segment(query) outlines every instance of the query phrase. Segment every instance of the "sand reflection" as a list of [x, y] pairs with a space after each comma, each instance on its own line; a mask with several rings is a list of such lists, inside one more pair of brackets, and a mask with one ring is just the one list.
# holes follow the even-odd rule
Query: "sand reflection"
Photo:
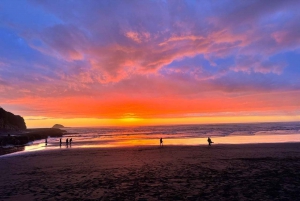
[[[73, 137], [73, 141], [72, 146], [67, 146], [64, 142], [60, 147], [59, 140], [61, 138], [49, 138], [48, 145], [45, 145], [44, 141], [42, 140], [35, 141], [29, 145], [28, 145], [15, 151], [20, 152], [29, 152], [47, 150], [59, 149], [82, 148], [104, 148], [123, 147], [146, 146], [159, 146], [159, 134], [154, 140], [153, 136], [143, 135], [124, 135], [120, 136], [100, 137], [88, 138]], [[284, 135], [260, 135], [238, 136], [211, 137], [214, 142], [213, 146], [217, 146], [223, 144], [248, 144], [271, 143], [300, 142], [300, 134], [286, 134]], [[188, 138], [184, 137], [172, 138], [170, 136], [163, 138], [164, 142], [164, 146], [174, 146], [178, 145], [185, 146], [192, 146], [207, 145], [207, 137], [195, 138]]]

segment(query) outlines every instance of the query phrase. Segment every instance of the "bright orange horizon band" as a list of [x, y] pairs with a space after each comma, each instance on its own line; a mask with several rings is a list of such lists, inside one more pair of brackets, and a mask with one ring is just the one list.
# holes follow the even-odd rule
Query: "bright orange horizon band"
[[28, 128], [32, 128], [51, 127], [55, 124], [61, 124], [67, 127], [89, 127], [112, 126], [143, 126], [166, 125], [170, 125], [193, 124], [207, 124], [230, 123], [246, 123], [269, 122], [281, 122], [296, 121], [300, 121], [300, 115], [290, 117], [292, 116], [246, 116], [208, 117], [197, 117], [175, 118], [156, 118], [148, 119], [136, 118], [128, 117], [130, 118], [112, 119], [83, 118], [65, 118], [67, 119], [59, 118], [44, 118], [39, 117], [35, 119], [32, 117], [25, 117], [25, 121]]

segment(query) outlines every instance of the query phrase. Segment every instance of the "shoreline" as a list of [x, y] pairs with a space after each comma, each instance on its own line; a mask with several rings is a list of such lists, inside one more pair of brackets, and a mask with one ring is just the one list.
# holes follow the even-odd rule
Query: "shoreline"
[[[59, 149], [69, 148], [70, 144], [67, 148], [65, 142], [67, 138], [73, 138], [72, 148], [94, 148], [117, 147], [124, 147], [157, 146], [159, 145], [159, 139], [148, 136], [143, 134], [139, 135], [133, 134], [133, 138], [129, 135], [117, 135], [113, 137], [104, 138], [100, 135], [86, 137], [80, 133], [73, 133], [73, 130], [62, 130], [54, 128], [39, 128], [37, 129], [28, 129], [25, 131], [19, 131], [19, 135], [11, 136], [0, 136], [0, 156], [17, 152], [37, 152], [42, 150]], [[276, 134], [246, 135], [211, 136], [214, 142], [212, 146], [243, 144], [259, 144], [294, 143], [300, 143], [300, 136], [299, 132], [293, 133], [289, 132], [277, 133]], [[166, 135], [165, 138], [162, 133], [164, 144], [166, 146], [207, 146], [207, 136], [195, 137], [186, 137], [178, 135], [170, 136]], [[45, 144], [44, 139], [48, 137], [49, 135], [47, 146]], [[62, 137], [62, 143], [60, 147], [59, 140]], [[159, 133], [156, 137], [160, 137]]]
[[4, 148], [0, 147], [0, 159], [4, 157], [18, 156], [19, 155], [36, 154], [49, 152], [53, 152], [53, 153], [66, 150], [79, 150], [77, 151], [84, 150], [117, 150], [121, 149], [128, 150], [133, 149], [131, 150], [142, 149], [154, 149], [158, 148], [159, 149], [170, 148], [174, 147], [175, 148], [180, 148], [197, 147], [201, 148], [206, 147], [210, 149], [228, 148], [243, 147], [249, 148], [250, 147], [263, 147], [284, 146], [293, 145], [297, 144], [299, 148], [300, 146], [300, 142], [279, 142], [275, 143], [261, 143], [227, 144], [214, 144], [211, 146], [202, 144], [196, 145], [163, 145], [165, 146], [161, 147], [158, 145], [145, 145], [117, 146], [108, 146], [96, 147], [91, 146], [87, 147], [66, 146], [65, 144], [60, 147], [51, 147], [47, 149], [47, 147], [44, 148], [46, 149], [38, 150], [25, 150], [25, 146], [16, 146], [8, 148]]
[[15, 155], [11, 157], [1, 157], [0, 168], [3, 172], [0, 176], [0, 200], [17, 200], [22, 198], [26, 200], [45, 200], [49, 199], [60, 200], [279, 200], [297, 200], [300, 189], [300, 173], [297, 169], [300, 165], [300, 156], [299, 143], [277, 143], [273, 144], [219, 145], [210, 147], [206, 146], [165, 146], [161, 148], [154, 146], [123, 148], [110, 148], [66, 149], [49, 151], [31, 152], [24, 155]]

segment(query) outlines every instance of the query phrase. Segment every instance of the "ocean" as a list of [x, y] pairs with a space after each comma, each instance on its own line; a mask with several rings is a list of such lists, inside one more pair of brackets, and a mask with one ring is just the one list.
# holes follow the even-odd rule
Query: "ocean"
[[[271, 143], [300, 142], [300, 122], [286, 122], [282, 123], [253, 123], [233, 124], [181, 125], [159, 126], [118, 127], [97, 127], [75, 128], [64, 128], [67, 132], [62, 138], [62, 145], [60, 146], [59, 142], [60, 138], [48, 138], [48, 142], [47, 147], [43, 140], [34, 141], [25, 147], [24, 151], [33, 151], [51, 149], [76, 148], [116, 147], [139, 146], [155, 145], [159, 146], [159, 139], [163, 137], [163, 142], [164, 146], [177, 145], [190, 145], [194, 146], [203, 145], [207, 145], [207, 138], [210, 137], [214, 143], [213, 146], [223, 144]], [[72, 137], [72, 145], [68, 145], [64, 142]]]

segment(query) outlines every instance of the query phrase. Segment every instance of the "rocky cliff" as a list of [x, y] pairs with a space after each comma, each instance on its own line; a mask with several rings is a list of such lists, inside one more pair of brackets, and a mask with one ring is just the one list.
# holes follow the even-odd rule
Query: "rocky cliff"
[[60, 124], [56, 124], [51, 128], [64, 128], [64, 126]]
[[24, 120], [23, 117], [19, 116], [20, 115], [15, 115], [11, 113], [6, 111], [2, 108], [0, 106], [0, 130], [22, 130], [26, 129], [26, 125]]

